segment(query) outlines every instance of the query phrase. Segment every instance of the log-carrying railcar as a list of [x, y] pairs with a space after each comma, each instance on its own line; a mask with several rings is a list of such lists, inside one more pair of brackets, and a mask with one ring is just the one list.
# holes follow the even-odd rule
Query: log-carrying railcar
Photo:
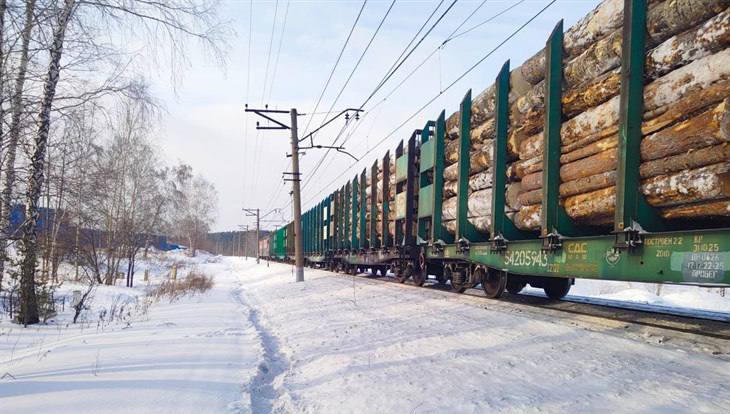
[[[519, 230], [505, 213], [505, 191], [491, 191], [490, 233], [479, 231], [468, 219], [470, 152], [471, 92], [467, 93], [460, 105], [460, 120], [456, 228], [453, 234], [446, 230], [442, 214], [444, 184], [446, 120], [444, 112], [400, 143], [395, 153], [395, 198], [390, 195], [390, 152], [383, 157], [380, 179], [377, 161], [369, 171], [365, 170], [303, 214], [304, 255], [309, 266], [354, 273], [364, 271], [383, 274], [391, 270], [401, 282], [411, 278], [420, 286], [430, 274], [459, 292], [481, 284], [488, 297], [498, 297], [506, 290], [515, 294], [527, 285], [542, 288], [550, 298], [562, 298], [576, 278], [719, 286], [730, 286], [730, 230], [719, 222], [667, 222], [647, 203], [639, 190], [639, 146], [641, 138], [644, 50], [643, 40], [647, 6], [644, 0], [626, 1], [629, 8], [624, 17], [615, 213], [611, 229], [582, 226], [572, 221], [559, 202], [561, 138], [562, 24], [558, 25], [546, 44], [543, 178], [540, 231], [534, 232]], [[506, 188], [510, 76], [509, 61], [502, 68], [496, 80], [495, 138], [492, 165], [492, 189]], [[277, 260], [291, 260], [293, 256], [293, 224], [273, 232], [266, 257]]]

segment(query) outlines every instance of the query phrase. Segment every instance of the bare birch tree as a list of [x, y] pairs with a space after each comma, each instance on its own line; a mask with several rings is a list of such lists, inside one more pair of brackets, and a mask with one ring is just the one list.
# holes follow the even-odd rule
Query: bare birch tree
[[217, 194], [214, 185], [201, 176], [194, 176], [191, 167], [183, 164], [175, 168], [173, 172], [172, 204], [170, 210], [171, 233], [186, 241], [189, 254], [195, 256], [200, 245], [204, 242], [209, 231], [215, 220], [215, 213], [217, 209]]
[[[21, 322], [27, 324], [36, 323], [38, 319], [35, 275], [39, 244], [37, 232], [38, 214], [45, 176], [47, 149], [54, 105], [60, 77], [64, 68], [61, 64], [67, 34], [74, 21], [79, 29], [72, 33], [80, 38], [73, 37], [75, 49], [75, 60], [83, 62], [91, 58], [83, 53], [84, 38], [100, 32], [106, 34], [109, 30], [124, 31], [128, 34], [145, 40], [154, 45], [163, 45], [176, 62], [185, 61], [186, 51], [186, 40], [191, 38], [199, 40], [220, 57], [217, 40], [222, 33], [220, 24], [216, 14], [217, 2], [184, 0], [173, 0], [162, 2], [139, 0], [63, 0], [59, 2], [51, 0], [48, 7], [53, 24], [45, 73], [42, 77], [42, 92], [37, 104], [35, 129], [31, 138], [31, 151], [28, 164], [28, 182], [25, 188], [25, 220], [22, 226], [21, 264], [20, 269], [21, 299]], [[118, 219], [122, 217], [120, 211], [116, 211], [113, 218]], [[173, 79], [179, 74], [173, 70]]]
[[[2, 171], [1, 167], [3, 162], [2, 149], [5, 145], [5, 136], [4, 131], [5, 113], [4, 109], [5, 99], [5, 62], [6, 58], [5, 51], [5, 17], [7, 5], [7, 0], [0, 0], [0, 175]], [[4, 253], [0, 251], [0, 281], [0, 293], [3, 289], [4, 269]], [[2, 207], [4, 200], [0, 199], [0, 216], [3, 210]], [[0, 232], [2, 232], [4, 228], [0, 227]]]
[[37, 226], [39, 211], [39, 200], [43, 184], [45, 158], [51, 119], [51, 110], [57, 86], [61, 72], [60, 62], [62, 57], [65, 34], [71, 17], [76, 6], [76, 0], [65, 0], [63, 6], [58, 15], [50, 51], [50, 60], [44, 84], [40, 110], [38, 116], [38, 124], [34, 142], [35, 149], [30, 161], [31, 171], [25, 199], [26, 205], [22, 236], [22, 258], [20, 279], [21, 285], [21, 308], [20, 321], [24, 324], [34, 324], [39, 322], [38, 306], [35, 288], [35, 276], [37, 256]]
[[15, 83], [11, 101], [10, 127], [8, 131], [4, 166], [3, 170], [5, 174], [2, 193], [2, 203], [0, 203], [0, 274], [4, 273], [7, 250], [7, 244], [11, 211], [12, 190], [15, 184], [16, 172], [15, 166], [17, 151], [17, 147], [21, 132], [21, 118], [23, 111], [23, 95], [26, 79], [26, 75], [29, 63], [29, 48], [32, 34], [35, 23], [35, 16], [36, 0], [27, 0], [25, 8], [25, 17], [21, 37], [20, 55], [16, 73]]

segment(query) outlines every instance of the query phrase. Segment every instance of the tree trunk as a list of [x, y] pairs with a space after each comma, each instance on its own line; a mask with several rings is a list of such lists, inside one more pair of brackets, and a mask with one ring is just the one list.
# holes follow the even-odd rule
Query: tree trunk
[[[618, 52], [619, 60], [616, 62], [616, 52], [606, 45], [616, 41], [615, 36], [621, 37], [621, 29], [623, 22], [623, 5], [621, 0], [609, 0], [603, 2], [590, 14], [585, 17], [565, 33], [564, 42], [565, 59], [583, 59], [583, 64], [577, 65], [571, 72], [576, 73], [574, 82], [580, 82], [579, 69], [586, 69], [590, 73], [596, 71], [587, 61], [592, 61], [604, 71], [612, 69], [607, 63], [620, 64], [620, 42]], [[654, 7], [650, 7], [647, 14], [647, 48], [652, 48], [675, 34], [686, 30], [725, 10], [730, 4], [727, 0], [676, 0], [670, 1], [650, 0], [650, 4], [657, 3]], [[545, 78], [545, 63], [544, 48], [526, 61], [521, 68], [524, 78], [534, 86]], [[571, 79], [567, 71], [566, 78]]]
[[614, 185], [616, 178], [616, 171], [614, 170], [609, 171], [563, 183], [560, 186], [559, 192], [561, 197], [567, 197], [604, 188]]
[[[493, 146], [490, 143], [481, 149], [470, 153], [470, 176], [488, 169], [487, 168], [491, 165], [493, 157]], [[458, 180], [459, 165], [457, 163], [451, 165], [444, 169], [444, 179], [447, 181], [454, 181]]]
[[[666, 218], [681, 218], [723, 216], [730, 216], [730, 210], [722, 210], [721, 206], [726, 205], [717, 201], [730, 197], [730, 162], [725, 158], [724, 162], [668, 175], [662, 175], [642, 180], [641, 191], [645, 196], [649, 204], [660, 209], [661, 215]], [[597, 187], [609, 183], [603, 188], [566, 197], [563, 202], [566, 213], [578, 223], [592, 225], [604, 225], [612, 223], [615, 205], [615, 172], [611, 171], [603, 175], [592, 176], [585, 179], [595, 181]], [[539, 230], [541, 205], [534, 204], [522, 207], [515, 217], [515, 224], [520, 228], [526, 230]], [[568, 189], [563, 189], [571, 183], [564, 183], [561, 187], [561, 193], [569, 193]], [[521, 197], [527, 197], [524, 192]]]
[[510, 164], [510, 166], [514, 165], [514, 173], [508, 174], [508, 176], [519, 178], [523, 178], [529, 174], [542, 170], [542, 155], [525, 160], [519, 160], [514, 162]]
[[[0, 62], [5, 62], [5, 57], [3, 45], [5, 44], [5, 39], [4, 35], [5, 31], [5, 14], [7, 6], [6, 0], [0, 0]], [[4, 121], [5, 117], [4, 110], [4, 94], [0, 92], [0, 161], [3, 157], [2, 154], [2, 150], [5, 146]], [[0, 252], [0, 293], [3, 290], [4, 266], [5, 257]], [[0, 91], [5, 91], [5, 70], [0, 66]], [[2, 202], [0, 202], [0, 217], [2, 214]], [[0, 162], [0, 177], [2, 170], [2, 162]]]
[[[491, 193], [492, 189], [490, 188], [470, 193], [468, 199], [468, 212], [467, 217], [474, 217], [489, 216], [491, 212]], [[453, 197], [444, 201], [442, 207], [442, 216], [444, 220], [457, 219], [457, 197]]]
[[730, 197], [730, 162], [726, 158], [723, 162], [695, 169], [682, 171], [671, 175], [662, 175], [643, 180], [641, 191], [645, 196], [648, 203], [654, 206], [671, 206], [700, 201], [705, 201]]
[[515, 182], [513, 183], [509, 183], [506, 188], [505, 193], [506, 211], [517, 211], [523, 206], [519, 199], [519, 194], [523, 193], [522, 192], [522, 184], [519, 182]]
[[661, 130], [643, 138], [641, 144], [641, 160], [654, 160], [696, 149], [730, 141], [730, 97], [721, 103], [690, 119]]
[[[492, 187], [491, 186], [492, 182], [492, 170], [488, 169], [487, 170], [474, 174], [469, 177], [468, 183], [470, 191], [477, 191]], [[446, 181], [444, 184], [444, 194], [443, 199], [450, 198], [458, 194], [458, 181], [454, 180], [455, 181]]]
[[542, 199], [542, 188], [537, 188], [539, 189], [523, 192], [518, 195], [518, 201], [521, 206], [529, 206], [541, 203]]
[[[730, 88], [730, 48], [695, 61], [660, 78], [646, 86], [644, 92], [644, 110], [642, 128], [643, 135], [654, 132], [707, 106], [725, 99]], [[562, 153], [568, 153], [615, 134], [618, 130], [618, 113], [619, 95], [604, 103], [586, 111], [564, 123], [561, 128]], [[539, 133], [523, 141], [519, 147], [520, 159], [524, 160], [532, 158], [542, 153], [543, 135]]]
[[492, 140], [496, 137], [496, 123], [495, 118], [491, 118], [486, 120], [486, 121], [479, 125], [471, 125], [470, 136], [472, 143], [478, 142], [485, 143], [485, 145], [491, 145]]
[[[646, 178], [690, 168], [696, 168], [722, 161], [728, 150], [726, 145], [716, 145], [730, 142], [730, 98], [692, 118], [643, 138], [641, 145], [642, 160], [646, 160], [641, 165], [641, 177]], [[612, 136], [561, 156], [561, 182], [566, 183], [615, 170], [618, 140], [618, 136]], [[522, 180], [523, 191], [535, 190], [542, 186], [542, 166], [540, 162], [539, 172], [525, 175]], [[571, 184], [572, 192], [578, 190], [580, 184], [587, 184], [589, 188], [598, 183], [595, 181], [578, 181]], [[535, 200], [534, 195], [528, 199]]]
[[640, 174], [642, 178], [648, 178], [664, 174], [671, 173], [685, 169], [693, 169], [725, 161], [730, 159], [730, 142], [725, 142], [718, 145], [696, 149], [692, 149], [685, 153], [669, 157], [646, 162], [642, 163], [640, 167]]
[[[584, 147], [575, 150], [565, 154], [562, 154], [560, 158], [561, 165], [565, 165], [603, 152], [618, 147], [618, 135], [613, 135], [590, 144]], [[540, 163], [540, 170], [542, 170], [542, 163]]]
[[[29, 58], [29, 45], [35, 20], [35, 10], [36, 0], [30, 0], [26, 2], [23, 30], [21, 34], [21, 46], [16, 78], [11, 103], [11, 119], [8, 133], [7, 146], [5, 157], [5, 179], [2, 192], [2, 200], [0, 210], [0, 274], [4, 273], [4, 268], [7, 257], [7, 242], [9, 238], [12, 192], [15, 181], [15, 163], [17, 152], [17, 145], [20, 137], [21, 127], [21, 117], [23, 113], [23, 95]], [[1, 117], [0, 122], [5, 122]]]
[[727, 217], [730, 210], [730, 200], [721, 200], [675, 207], [668, 208], [661, 210], [661, 215], [666, 219], [689, 219], [699, 217]]
[[[469, 217], [467, 220], [479, 231], [485, 233], [489, 233], [491, 230], [491, 215], [486, 216], [476, 217]], [[456, 220], [446, 220], [444, 223], [446, 230], [452, 234], [455, 234], [456, 230]]]
[[528, 231], [539, 229], [541, 224], [541, 204], [526, 206], [521, 208], [514, 216], [513, 221], [516, 226], [520, 229]]
[[[561, 182], [567, 182], [595, 175], [601, 173], [616, 169], [617, 165], [617, 158], [618, 154], [616, 148], [613, 148], [591, 156], [560, 166], [560, 176]], [[542, 187], [542, 182], [543, 172], [541, 171], [525, 176], [522, 180], [522, 188], [523, 192], [537, 189]]]
[[[684, 170], [691, 170], [713, 165], [730, 159], [730, 143], [726, 142], [715, 146], [707, 147], [674, 156], [642, 163], [640, 167], [640, 175], [642, 179], [647, 179], [668, 174], [680, 173]], [[560, 185], [560, 197], [566, 197], [593, 192], [614, 185], [616, 177], [615, 165], [604, 171], [566, 181]], [[541, 202], [542, 173], [526, 176], [522, 183], [523, 190], [519, 199], [523, 205], [533, 205]], [[537, 186], [535, 186], [535, 178], [537, 178]]]
[[[675, 174], [658, 176], [642, 181], [641, 190], [649, 204], [656, 207], [669, 207], [698, 202], [710, 201], [730, 197], [730, 162], [725, 162], [691, 170], [686, 170]], [[595, 218], [614, 214], [615, 202], [615, 187], [611, 186], [603, 189], [566, 198], [564, 202], [565, 209], [569, 216], [580, 222], [589, 223]]]
[[38, 119], [38, 125], [35, 140], [35, 147], [30, 161], [30, 180], [28, 184], [26, 195], [26, 221], [23, 227], [21, 277], [21, 321], [25, 324], [36, 324], [39, 320], [38, 309], [35, 288], [35, 277], [37, 254], [37, 236], [36, 227], [38, 220], [38, 204], [44, 179], [44, 163], [50, 126], [50, 120], [51, 110], [61, 69], [60, 62], [62, 57], [64, 38], [68, 24], [76, 4], [75, 0], [64, 0], [64, 6], [57, 18], [57, 25], [54, 30], [53, 39], [50, 51], [50, 59], [45, 81]]

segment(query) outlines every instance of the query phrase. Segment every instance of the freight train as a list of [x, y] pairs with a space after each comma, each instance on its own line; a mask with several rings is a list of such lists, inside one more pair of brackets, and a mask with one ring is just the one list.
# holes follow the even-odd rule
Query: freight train
[[[624, 12], [615, 31], [615, 15], [595, 24], [616, 0], [606, 0], [569, 35], [559, 23], [546, 43], [541, 57], [541, 91], [539, 136], [541, 172], [536, 173], [541, 182], [534, 205], [516, 212], [506, 198], [518, 163], [511, 134], [523, 125], [513, 123], [517, 79], [506, 61], [493, 84], [493, 102], [478, 102], [492, 108], [488, 146], [487, 180], [492, 190], [483, 193], [489, 198], [475, 197], [473, 156], [479, 129], [485, 131], [484, 115], [476, 114], [469, 90], [456, 113], [458, 130], [451, 132], [445, 111], [400, 142], [394, 154], [390, 152], [301, 215], [305, 262], [309, 266], [351, 273], [368, 272], [384, 275], [390, 270], [401, 283], [409, 279], [421, 286], [430, 275], [458, 292], [481, 285], [487, 296], [495, 299], [506, 291], [517, 294], [527, 285], [544, 289], [547, 296], [556, 299], [565, 296], [576, 278], [717, 286], [730, 286], [730, 201], [726, 171], [718, 189], [709, 194], [688, 194], [680, 188], [671, 190], [672, 202], [658, 207], [656, 197], [648, 202], [642, 142], [650, 95], [656, 92], [650, 81], [665, 82], [661, 76], [685, 65], [690, 70], [691, 59], [719, 59], [728, 52], [724, 39], [703, 47], [700, 54], [684, 53], [683, 61], [662, 71], [647, 67], [651, 54], [665, 43], [693, 46], [699, 37], [689, 35], [711, 23], [716, 31], [728, 32], [727, 10], [697, 17], [697, 22], [667, 21], [659, 28], [651, 21], [662, 13], [671, 14], [672, 1], [624, 0]], [[618, 67], [612, 69], [621, 85], [608, 85], [609, 75], [596, 76], [601, 93], [615, 87], [616, 143], [610, 172], [581, 178], [593, 186], [593, 177], [611, 177], [599, 194], [612, 194], [611, 206], [592, 205], [591, 192], [582, 200], [589, 208], [607, 208], [611, 215], [597, 215], [587, 222], [568, 209], [560, 170], [565, 163], [566, 108], [566, 53], [592, 53], [588, 46], [577, 47], [577, 40], [592, 36], [594, 45], [613, 34], [621, 35]], [[261, 257], [272, 260], [294, 261], [294, 223], [289, 223], [261, 242]], [[728, 97], [727, 82], [707, 85], [706, 90], [719, 90], [718, 99], [689, 96], [677, 88], [677, 109], [687, 102], [705, 102], [662, 124], [668, 128], [687, 122], [692, 115]], [[456, 182], [446, 182], [449, 145], [456, 150]], [[724, 1], [695, 1], [722, 11]], [[677, 26], [678, 35], [655, 33], [673, 25]], [[681, 157], [695, 150], [684, 148], [670, 156]], [[536, 211], [533, 217], [518, 216], [520, 211]], [[451, 206], [445, 194], [447, 190], [456, 195]], [[708, 64], [698, 66], [700, 70], [712, 70]], [[723, 118], [724, 126], [726, 140], [728, 119]], [[730, 161], [720, 154], [720, 164]], [[671, 109], [662, 114], [667, 120]]]

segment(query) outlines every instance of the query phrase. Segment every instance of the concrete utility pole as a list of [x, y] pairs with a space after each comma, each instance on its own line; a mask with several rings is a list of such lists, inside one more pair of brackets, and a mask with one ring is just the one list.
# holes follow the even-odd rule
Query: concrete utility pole
[[292, 108], [290, 113], [291, 119], [292, 172], [294, 221], [295, 243], [295, 261], [296, 281], [300, 282], [304, 281], [304, 272], [303, 267], [304, 263], [302, 242], [301, 211], [300, 179], [299, 162], [299, 141], [297, 127], [297, 110]]
[[[295, 260], [296, 282], [304, 282], [304, 264], [301, 219], [301, 199], [300, 188], [301, 174], [299, 170], [299, 149], [332, 149], [346, 154], [358, 161], [356, 157], [345, 151], [343, 146], [331, 146], [315, 145], [313, 138], [314, 134], [344, 114], [349, 121], [349, 113], [354, 111], [356, 120], [360, 118], [358, 114], [363, 110], [350, 108], [344, 110], [330, 119], [301, 139], [298, 137], [297, 118], [300, 115], [294, 107], [289, 111], [265, 109], [251, 109], [246, 105], [245, 112], [253, 112], [274, 124], [273, 126], [260, 126], [257, 121], [256, 129], [290, 129], [291, 134], [292, 160], [292, 172], [285, 172], [284, 176], [291, 174], [292, 178], [284, 178], [285, 181], [292, 181], [292, 185], [295, 246]], [[269, 116], [268, 114], [283, 114], [289, 112], [291, 125], [289, 126]], [[304, 147], [300, 147], [299, 142], [309, 139], [311, 145]], [[257, 240], [258, 238], [259, 219], [257, 215]]]
[[243, 234], [243, 246], [244, 244], [243, 252], [246, 262], [248, 257], [247, 254], [247, 243], [249, 227], [247, 224], [245, 227], [245, 231]]
[[[239, 230], [238, 235], [239, 235], [238, 240], [238, 249], [239, 253], [238, 256], [244, 256], [245, 260], [247, 260], [247, 237], [249, 226], [247, 225], [238, 225]], [[241, 241], [243, 241], [243, 249], [241, 249]]]
[[243, 209], [247, 214], [247, 216], [256, 216], [256, 243], [255, 247], [256, 255], [256, 263], [259, 264], [260, 262], [259, 240], [260, 228], [260, 209], [256, 208], [257, 209], [250, 209], [245, 208]]

